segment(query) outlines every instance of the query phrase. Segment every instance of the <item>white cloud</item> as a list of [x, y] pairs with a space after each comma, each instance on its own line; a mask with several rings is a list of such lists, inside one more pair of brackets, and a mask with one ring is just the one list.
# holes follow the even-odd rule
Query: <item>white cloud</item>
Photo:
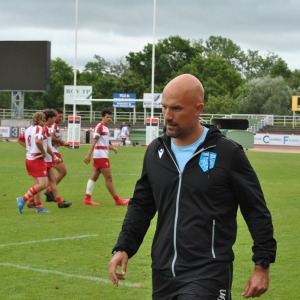
[[[300, 10], [300, 6], [298, 0], [270, 0], [266, 1], [256, 0], [233, 0], [221, 1], [213, 0], [209, 1], [191, 0], [182, 1], [176, 0], [157, 1], [156, 18], [156, 40], [174, 35], [178, 35], [185, 39], [207, 39], [210, 35], [220, 36], [230, 39], [244, 50], [259, 50], [261, 56], [269, 51], [277, 54], [285, 60], [291, 70], [300, 69], [300, 41], [299, 37], [300, 25], [298, 21]], [[152, 43], [153, 15], [153, 0], [112, 0], [108, 1], [90, 0], [78, 0], [78, 61], [77, 68], [82, 69], [87, 62], [93, 60], [94, 53], [110, 60], [125, 55], [132, 51], [141, 51], [147, 43]], [[52, 47], [52, 59], [59, 57], [73, 66], [74, 62], [75, 28], [75, 0], [60, 1], [56, 0], [49, 1], [33, 0], [11, 0], [1, 3], [0, 16], [0, 34], [1, 40], [50, 40]]]

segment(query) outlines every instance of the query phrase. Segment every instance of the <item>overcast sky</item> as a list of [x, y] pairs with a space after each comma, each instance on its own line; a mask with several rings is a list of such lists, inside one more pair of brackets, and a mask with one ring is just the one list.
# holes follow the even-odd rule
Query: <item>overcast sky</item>
[[[220, 36], [230, 39], [244, 50], [258, 50], [261, 56], [266, 55], [268, 51], [278, 54], [286, 62], [291, 70], [300, 69], [300, 0], [183, 0], [156, 0], [156, 12], [155, 41], [171, 36], [178, 35], [184, 39], [206, 40], [209, 36]], [[99, 55], [107, 60], [112, 60], [125, 56], [131, 51], [135, 52], [142, 51], [145, 45], [153, 42], [153, 12], [154, 0], [78, 0], [77, 66], [80, 71], [88, 61], [92, 61], [95, 54]], [[75, 55], [75, 22], [76, 0], [0, 0], [0, 41], [12, 41], [35, 40], [51, 41], [51, 59], [61, 58], [73, 67]]]

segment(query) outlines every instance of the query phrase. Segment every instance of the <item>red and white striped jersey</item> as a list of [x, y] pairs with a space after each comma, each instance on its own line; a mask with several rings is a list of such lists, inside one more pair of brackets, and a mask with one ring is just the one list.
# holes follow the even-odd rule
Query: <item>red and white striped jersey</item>
[[43, 127], [42, 127], [38, 125], [32, 125], [26, 129], [19, 137], [19, 141], [25, 142], [26, 146], [27, 153], [26, 154], [26, 158], [30, 160], [34, 160], [38, 158], [42, 157], [41, 151], [40, 151], [36, 145], [36, 140], [39, 139], [43, 141], [43, 145], [46, 152], [47, 150], [47, 134]]
[[108, 158], [109, 144], [109, 130], [103, 123], [99, 123], [95, 128], [94, 130], [93, 137], [95, 139], [97, 139], [97, 143], [95, 145], [93, 158]]
[[[59, 139], [61, 139], [61, 135], [62, 136], [60, 132], [60, 129], [57, 123], [55, 122], [52, 126], [51, 128], [51, 132], [53, 132], [55, 136]], [[59, 152], [59, 148], [60, 144], [58, 143], [56, 143], [52, 141], [52, 147], [51, 147], [53, 152], [57, 152], [57, 153]]]
[[[52, 150], [53, 152], [52, 145], [51, 131], [51, 127], [50, 129], [49, 127], [45, 125], [44, 127], [46, 135], [47, 135], [47, 143]], [[47, 153], [46, 158], [45, 156], [45, 161], [48, 162], [52, 162], [52, 157], [51, 155]]]

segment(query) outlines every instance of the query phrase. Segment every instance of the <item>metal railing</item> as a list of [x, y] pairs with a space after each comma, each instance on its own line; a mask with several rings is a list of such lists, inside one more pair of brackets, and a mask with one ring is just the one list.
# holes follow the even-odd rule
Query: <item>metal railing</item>
[[[200, 120], [202, 123], [209, 124], [212, 119], [222, 118], [235, 119], [253, 119], [258, 120], [258, 123], [254, 125], [256, 129], [268, 125], [293, 126], [300, 126], [300, 115], [296, 115], [295, 118], [291, 115], [265, 115], [243, 114], [234, 114], [230, 115], [226, 114], [201, 114]], [[146, 119], [151, 117], [151, 112], [126, 112], [118, 111], [114, 118], [114, 123], [119, 122], [127, 122], [133, 124], [136, 122], [146, 124]], [[76, 115], [81, 116], [82, 120], [87, 122], [91, 121], [93, 122], [101, 120], [101, 111], [93, 111], [92, 113], [89, 111], [76, 111]], [[0, 119], [11, 119], [12, 111], [11, 109], [0, 109]], [[24, 109], [24, 119], [29, 120], [33, 117], [32, 116], [37, 110], [28, 109]], [[153, 117], [158, 118], [160, 123], [163, 123], [164, 118], [162, 112], [154, 112]], [[66, 120], [68, 116], [73, 116], [73, 111], [66, 111], [65, 118]]]

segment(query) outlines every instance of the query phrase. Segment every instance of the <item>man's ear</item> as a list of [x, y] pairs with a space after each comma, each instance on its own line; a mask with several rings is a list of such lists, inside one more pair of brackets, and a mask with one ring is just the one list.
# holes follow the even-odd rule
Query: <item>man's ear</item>
[[196, 106], [196, 113], [200, 115], [203, 111], [204, 109], [204, 103], [198, 103]]

